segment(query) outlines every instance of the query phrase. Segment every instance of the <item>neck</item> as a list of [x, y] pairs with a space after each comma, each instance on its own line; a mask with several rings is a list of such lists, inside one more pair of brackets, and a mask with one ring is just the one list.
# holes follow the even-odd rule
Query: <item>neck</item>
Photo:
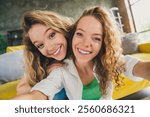
[[94, 78], [93, 75], [93, 63], [92, 62], [86, 63], [81, 63], [75, 60], [74, 62], [76, 67], [81, 80], [84, 85], [86, 85], [90, 83], [93, 79]]
[[85, 63], [81, 63], [75, 60], [74, 62], [78, 70], [79, 69], [83, 71], [88, 70], [93, 70], [93, 63], [91, 62]]

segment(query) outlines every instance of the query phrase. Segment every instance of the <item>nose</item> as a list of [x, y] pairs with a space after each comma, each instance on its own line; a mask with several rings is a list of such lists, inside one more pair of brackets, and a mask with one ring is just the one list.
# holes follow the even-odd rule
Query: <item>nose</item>
[[83, 42], [83, 45], [86, 47], [91, 47], [92, 46], [91, 39], [88, 37], [86, 37]]
[[46, 49], [49, 51], [52, 50], [52, 49], [54, 45], [55, 44], [50, 43], [52, 42], [46, 41], [45, 40], [45, 44], [44, 44]]

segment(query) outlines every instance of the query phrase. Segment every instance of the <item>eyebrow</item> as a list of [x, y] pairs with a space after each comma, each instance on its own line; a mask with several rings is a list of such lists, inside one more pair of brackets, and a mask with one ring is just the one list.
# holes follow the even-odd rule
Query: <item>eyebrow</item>
[[47, 28], [45, 32], [43, 33], [46, 34], [50, 29], [51, 31], [51, 28]]
[[81, 31], [85, 32], [83, 29], [79, 28], [77, 29], [76, 28], [76, 32], [78, 30], [82, 30]]
[[[92, 35], [102, 36], [104, 34], [99, 33], [95, 33]], [[79, 30], [85, 32], [83, 29], [79, 28], [77, 29], [75, 30], [77, 31]]]

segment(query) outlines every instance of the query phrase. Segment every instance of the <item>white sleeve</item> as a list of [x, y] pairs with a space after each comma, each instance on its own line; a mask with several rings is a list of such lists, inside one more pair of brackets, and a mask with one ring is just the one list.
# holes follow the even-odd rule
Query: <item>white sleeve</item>
[[63, 78], [62, 70], [60, 69], [64, 69], [62, 67], [60, 68], [58, 68], [54, 70], [50, 73], [48, 77], [42, 80], [34, 86], [32, 87], [31, 91], [36, 90], [37, 90], [48, 96], [48, 97], [50, 100], [53, 99], [54, 95], [60, 91], [63, 87], [63, 83], [62, 78], [63, 80], [62, 76]]
[[144, 78], [134, 76], [133, 73], [133, 69], [136, 63], [137, 64], [140, 60], [139, 59], [132, 56], [126, 55], [125, 54], [124, 58], [126, 62], [126, 66], [124, 67], [126, 67], [126, 71], [124, 73], [125, 76], [132, 80], [137, 81], [137, 82], [142, 80]]

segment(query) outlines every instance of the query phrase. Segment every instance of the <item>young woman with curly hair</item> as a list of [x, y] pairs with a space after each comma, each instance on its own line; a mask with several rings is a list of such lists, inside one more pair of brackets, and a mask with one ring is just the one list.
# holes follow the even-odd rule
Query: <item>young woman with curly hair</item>
[[25, 72], [24, 76], [21, 80], [17, 87], [17, 94], [19, 95], [24, 94], [29, 92], [31, 88], [32, 87], [43, 79], [47, 77], [50, 71], [50, 68], [53, 63], [58, 63], [63, 64], [63, 60], [68, 56], [69, 52], [69, 50], [67, 54], [68, 36], [67, 38], [68, 29], [69, 27], [72, 23], [71, 19], [68, 18], [60, 15], [56, 13], [44, 10], [32, 10], [34, 11], [29, 11], [24, 14], [22, 21], [22, 26], [24, 34], [23, 44], [25, 45], [24, 53], [25, 57]]
[[106, 9], [98, 6], [99, 7], [93, 7], [84, 11], [84, 12], [77, 22], [72, 26], [70, 30], [70, 34], [72, 49], [72, 54], [71, 59], [66, 59], [64, 62], [67, 64], [64, 66], [53, 70], [48, 77], [35, 85], [32, 89], [30, 93], [21, 97], [15, 99], [43, 99], [47, 98], [52, 99], [53, 95], [57, 92], [64, 88], [69, 99], [78, 99], [91, 100], [96, 99], [94, 100], [101, 99], [112, 99], [112, 95], [113, 89], [112, 85], [113, 79], [119, 87], [121, 82], [118, 76], [123, 73], [127, 76], [134, 80], [139, 80], [138, 76], [145, 78], [150, 79], [150, 61], [141, 61], [135, 58], [128, 56], [123, 56], [122, 53], [121, 44], [118, 31], [110, 16]]

